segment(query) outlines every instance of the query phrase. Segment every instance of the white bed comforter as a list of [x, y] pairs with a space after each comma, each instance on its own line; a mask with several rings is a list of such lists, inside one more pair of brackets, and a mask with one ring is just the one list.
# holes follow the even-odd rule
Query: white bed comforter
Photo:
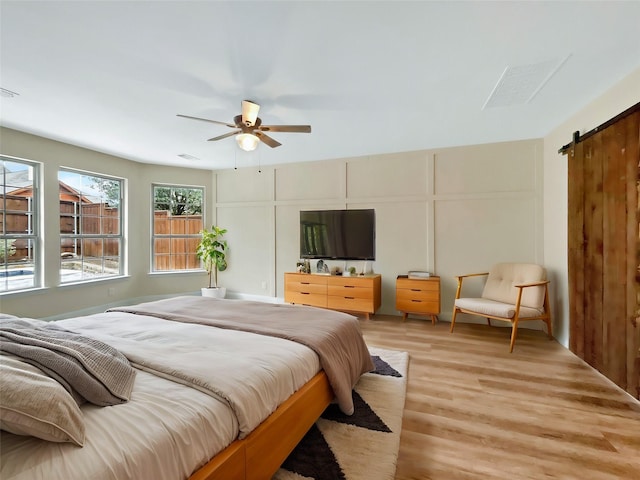
[[118, 312], [61, 320], [59, 325], [101, 340], [122, 351], [139, 370], [130, 402], [110, 407], [82, 406], [86, 427], [85, 446], [81, 448], [68, 443], [57, 443], [0, 432], [0, 479], [5, 480], [125, 480], [183, 480], [236, 439], [244, 436], [320, 370], [319, 359], [310, 348], [288, 340], [249, 333]]
[[230, 406], [237, 418], [239, 427], [239, 438], [243, 438], [272, 413], [276, 408], [309, 380], [320, 368], [318, 357], [310, 348], [297, 343], [283, 339], [196, 324], [182, 323], [158, 318], [119, 312], [110, 312], [58, 321], [60, 326], [98, 339], [114, 347], [123, 353], [135, 367], [195, 388], [205, 393], [221, 398]]
[[54, 443], [30, 437], [1, 432], [0, 480], [184, 480], [235, 439], [238, 433], [237, 424], [227, 405], [211, 396], [180, 384], [140, 371], [136, 376], [131, 401], [112, 407], [100, 407], [89, 404], [82, 405], [86, 428], [85, 446], [81, 448], [70, 443]]

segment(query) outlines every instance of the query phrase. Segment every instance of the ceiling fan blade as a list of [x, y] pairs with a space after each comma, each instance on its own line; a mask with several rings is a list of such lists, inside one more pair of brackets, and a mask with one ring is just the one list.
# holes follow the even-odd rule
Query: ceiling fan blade
[[282, 145], [280, 143], [271, 137], [260, 131], [254, 131], [254, 134], [263, 142], [272, 148], [273, 148], [277, 147]]
[[247, 100], [242, 100], [242, 121], [244, 125], [249, 126], [253, 126], [256, 122], [256, 121], [260, 107], [259, 105]]
[[185, 118], [190, 119], [201, 121], [218, 124], [223, 125], [225, 125], [231, 128], [236, 128], [236, 125], [225, 122], [196, 117], [186, 115], [178, 114], [177, 115], [177, 116]]
[[208, 139], [207, 141], [215, 141], [223, 139], [237, 134], [241, 132], [243, 130], [238, 129], [238, 130], [233, 131], [219, 136]]
[[311, 133], [311, 126], [307, 125], [263, 125], [259, 127], [261, 131], [281, 132], [304, 133]]

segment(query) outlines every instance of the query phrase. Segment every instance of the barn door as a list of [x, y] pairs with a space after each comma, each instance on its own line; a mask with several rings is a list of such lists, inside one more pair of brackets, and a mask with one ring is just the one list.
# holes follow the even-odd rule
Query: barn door
[[560, 150], [568, 155], [568, 251], [570, 326], [570, 350], [634, 396], [639, 394], [639, 337], [640, 325], [636, 325], [640, 292], [638, 274], [640, 266], [639, 215], [640, 103], [617, 117], [581, 137], [575, 136], [572, 143]]

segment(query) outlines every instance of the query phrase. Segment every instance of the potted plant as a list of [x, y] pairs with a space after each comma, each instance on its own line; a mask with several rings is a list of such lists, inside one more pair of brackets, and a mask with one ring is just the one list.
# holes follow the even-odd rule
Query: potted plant
[[228, 231], [214, 225], [209, 229], [205, 229], [200, 231], [202, 238], [196, 249], [196, 254], [203, 262], [204, 267], [208, 274], [209, 279], [208, 286], [202, 288], [202, 295], [211, 297], [224, 298], [226, 293], [226, 287], [218, 287], [218, 281], [217, 277], [218, 271], [224, 271], [227, 267], [226, 254], [228, 250], [228, 246], [227, 241], [220, 238]]

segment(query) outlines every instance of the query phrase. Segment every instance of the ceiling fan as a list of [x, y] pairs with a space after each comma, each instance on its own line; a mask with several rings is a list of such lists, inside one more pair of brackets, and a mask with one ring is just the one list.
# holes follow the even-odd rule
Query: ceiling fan
[[240, 148], [246, 151], [251, 151], [255, 149], [260, 141], [273, 148], [280, 146], [280, 143], [264, 132], [279, 132], [310, 133], [312, 128], [308, 125], [263, 125], [261, 120], [258, 116], [260, 105], [248, 100], [242, 100], [242, 114], [234, 117], [233, 123], [224, 122], [202, 118], [179, 114], [177, 116], [190, 119], [224, 125], [235, 130], [219, 136], [208, 139], [207, 141], [217, 141], [231, 136], [236, 135], [236, 140]]

